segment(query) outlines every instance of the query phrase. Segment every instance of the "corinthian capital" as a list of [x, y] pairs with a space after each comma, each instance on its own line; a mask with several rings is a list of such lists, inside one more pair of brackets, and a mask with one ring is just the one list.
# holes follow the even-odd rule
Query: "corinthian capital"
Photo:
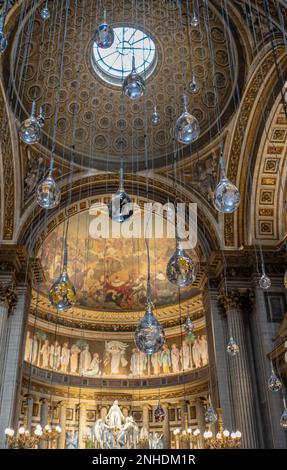
[[251, 310], [253, 305], [255, 296], [254, 297], [254, 292], [249, 289], [232, 289], [234, 290], [229, 290], [227, 294], [221, 294], [218, 298], [218, 306], [221, 311], [221, 313], [226, 314], [230, 310]]
[[8, 284], [0, 283], [0, 303], [4, 304], [8, 307], [8, 311], [10, 314], [17, 303], [18, 298], [16, 289], [14, 288], [12, 284]]

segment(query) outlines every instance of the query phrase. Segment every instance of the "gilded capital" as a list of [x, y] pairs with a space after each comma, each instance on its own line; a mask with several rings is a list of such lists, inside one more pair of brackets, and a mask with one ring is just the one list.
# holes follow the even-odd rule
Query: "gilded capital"
[[253, 306], [255, 295], [254, 297], [254, 292], [249, 289], [235, 289], [233, 290], [229, 290], [227, 294], [226, 293], [219, 295], [218, 300], [218, 306], [222, 314], [227, 314], [229, 310], [238, 310], [243, 311], [250, 310]]
[[8, 311], [10, 314], [17, 303], [18, 298], [16, 289], [15, 288], [12, 284], [8, 284], [0, 283], [0, 304], [4, 304], [8, 307]]

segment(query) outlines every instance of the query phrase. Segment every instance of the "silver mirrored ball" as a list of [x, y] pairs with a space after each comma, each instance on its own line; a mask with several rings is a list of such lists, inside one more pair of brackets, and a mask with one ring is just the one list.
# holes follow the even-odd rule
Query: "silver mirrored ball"
[[151, 304], [148, 304], [144, 317], [140, 321], [136, 329], [135, 334], [135, 343], [138, 349], [142, 352], [150, 355], [160, 351], [165, 343], [165, 335], [164, 330], [162, 326], [154, 316]]
[[51, 209], [56, 207], [60, 204], [61, 193], [59, 188], [53, 179], [52, 175], [48, 175], [48, 177], [42, 181], [39, 185], [37, 189], [37, 202], [42, 208], [47, 209]]
[[222, 213], [231, 213], [235, 211], [238, 207], [240, 203], [240, 193], [236, 186], [227, 179], [229, 178], [224, 177], [220, 181], [216, 187], [214, 194], [214, 205], [217, 210]]

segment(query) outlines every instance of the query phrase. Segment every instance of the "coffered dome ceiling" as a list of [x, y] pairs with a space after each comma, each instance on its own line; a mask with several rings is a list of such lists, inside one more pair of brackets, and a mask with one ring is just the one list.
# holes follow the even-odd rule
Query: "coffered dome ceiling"
[[[192, 149], [188, 146], [180, 149], [179, 156], [188, 155], [208, 144], [217, 131], [216, 118], [220, 109], [222, 125], [227, 122], [235, 106], [235, 85], [243, 86], [245, 60], [240, 57], [244, 52], [234, 29], [227, 38], [222, 19], [213, 2], [209, 2], [208, 16], [200, 5], [201, 29], [191, 29], [186, 14], [186, 2], [182, 3], [182, 15], [173, 2], [136, 2], [133, 10], [130, 1], [120, 2], [106, 1], [108, 18], [114, 26], [131, 26], [145, 32], [153, 40], [156, 50], [156, 65], [148, 78], [145, 98], [134, 103], [122, 96], [121, 87], [108, 83], [97, 74], [92, 64], [93, 38], [96, 26], [102, 19], [95, 2], [88, 0], [84, 3], [79, 2], [76, 12], [72, 1], [65, 31], [65, 11], [54, 8], [52, 13], [56, 15], [55, 30], [49, 30], [49, 24], [41, 21], [38, 10], [31, 10], [21, 25], [21, 30], [15, 30], [11, 37], [10, 64], [6, 63], [5, 72], [10, 70], [14, 96], [20, 104], [16, 114], [22, 119], [30, 113], [33, 99], [37, 99], [37, 105], [45, 105], [46, 119], [41, 145], [51, 150], [56, 120], [56, 153], [71, 161], [71, 142], [75, 145], [74, 161], [80, 165], [102, 169], [110, 169], [118, 167], [119, 157], [123, 152], [127, 170], [144, 169], [146, 157], [153, 160], [154, 167], [170, 163], [175, 149], [172, 130], [176, 119], [183, 110], [182, 96], [185, 88], [190, 82], [193, 71], [200, 85], [199, 92], [192, 95], [188, 87], [189, 107], [200, 122], [201, 136]], [[154, 99], [162, 121], [156, 128], [150, 122]], [[59, 83], [61, 88], [58, 113], [56, 107]], [[31, 29], [30, 15], [36, 15]], [[63, 51], [63, 69], [59, 66]], [[9, 76], [7, 72], [6, 81], [8, 87]], [[239, 72], [238, 61], [242, 64]]]

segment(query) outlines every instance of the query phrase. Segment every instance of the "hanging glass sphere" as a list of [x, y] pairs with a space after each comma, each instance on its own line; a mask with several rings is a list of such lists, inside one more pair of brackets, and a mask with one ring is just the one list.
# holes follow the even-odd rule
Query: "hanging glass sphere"
[[49, 292], [49, 298], [50, 302], [57, 310], [62, 311], [68, 310], [70, 308], [75, 304], [76, 300], [76, 292], [74, 286], [69, 277], [67, 273], [66, 267], [64, 267], [63, 271], [58, 280], [54, 283]]
[[155, 317], [153, 313], [152, 306], [151, 302], [148, 302], [146, 311], [144, 317], [140, 321], [136, 329], [135, 334], [135, 342], [138, 349], [142, 352], [148, 354], [153, 354], [160, 351], [165, 343], [165, 335], [164, 330], [162, 326]]
[[40, 126], [37, 120], [34, 116], [31, 116], [22, 123], [20, 129], [20, 139], [25, 143], [30, 145], [31, 144], [37, 143], [40, 139]]
[[109, 205], [109, 215], [111, 219], [119, 223], [122, 223], [130, 218], [133, 214], [132, 203], [130, 198], [126, 192], [122, 189], [119, 189], [113, 197]]
[[268, 389], [273, 392], [277, 392], [281, 390], [282, 388], [282, 383], [273, 370], [272, 371], [268, 381]]
[[235, 211], [238, 207], [240, 203], [240, 195], [239, 191], [235, 185], [229, 181], [225, 175], [220, 181], [216, 187], [214, 194], [214, 205], [217, 210], [222, 213], [231, 213]]
[[45, 21], [50, 18], [50, 12], [46, 4], [41, 10], [40, 13], [41, 18]]
[[132, 100], [137, 100], [141, 98], [144, 94], [145, 92], [145, 82], [143, 78], [138, 74], [137, 74], [135, 66], [135, 59], [133, 55], [132, 69], [131, 73], [124, 79], [123, 86], [123, 94]]
[[155, 422], [163, 422], [165, 415], [165, 413], [163, 409], [160, 404], [160, 402], [159, 401], [154, 413]]
[[280, 425], [285, 429], [287, 429], [287, 408], [285, 408], [282, 415], [280, 419]]
[[205, 419], [206, 423], [211, 424], [215, 424], [217, 422], [218, 418], [212, 405], [209, 405], [205, 414]]
[[191, 93], [195, 94], [199, 92], [199, 85], [194, 75], [192, 75], [192, 79], [189, 85]]
[[184, 326], [186, 334], [192, 334], [194, 330], [194, 325], [192, 321], [189, 316], [188, 316], [185, 322]]
[[105, 22], [101, 24], [100, 24], [95, 33], [94, 40], [98, 47], [101, 48], [106, 49], [111, 47], [114, 41], [114, 32], [112, 27]]
[[234, 340], [232, 336], [229, 340], [229, 341], [226, 348], [228, 354], [232, 356], [234, 356], [239, 353], [239, 347], [235, 340]]
[[259, 280], [259, 284], [260, 288], [264, 289], [265, 290], [269, 289], [271, 286], [271, 281], [269, 277], [264, 273], [263, 273]]
[[153, 126], [155, 126], [159, 125], [160, 121], [160, 117], [158, 113], [157, 112], [156, 107], [155, 107], [151, 117], [151, 122]]
[[195, 116], [189, 113], [187, 109], [187, 97], [185, 94], [184, 99], [184, 111], [178, 119], [177, 119], [175, 127], [175, 137], [178, 142], [185, 144], [190, 144], [198, 139], [200, 133], [200, 129], [198, 121]]
[[49, 174], [47, 178], [38, 185], [37, 192], [37, 203], [45, 209], [51, 209], [56, 207], [59, 205], [61, 197], [61, 193], [59, 188], [55, 182], [51, 174]]
[[191, 18], [191, 20], [190, 25], [195, 28], [199, 26], [199, 19], [195, 11], [194, 10]]
[[185, 287], [191, 285], [195, 281], [196, 275], [195, 262], [178, 246], [175, 252], [170, 259], [168, 263], [166, 272], [168, 280], [173, 284], [179, 287]]
[[286, 269], [284, 276], [284, 284], [286, 290], [287, 288], [287, 271]]

